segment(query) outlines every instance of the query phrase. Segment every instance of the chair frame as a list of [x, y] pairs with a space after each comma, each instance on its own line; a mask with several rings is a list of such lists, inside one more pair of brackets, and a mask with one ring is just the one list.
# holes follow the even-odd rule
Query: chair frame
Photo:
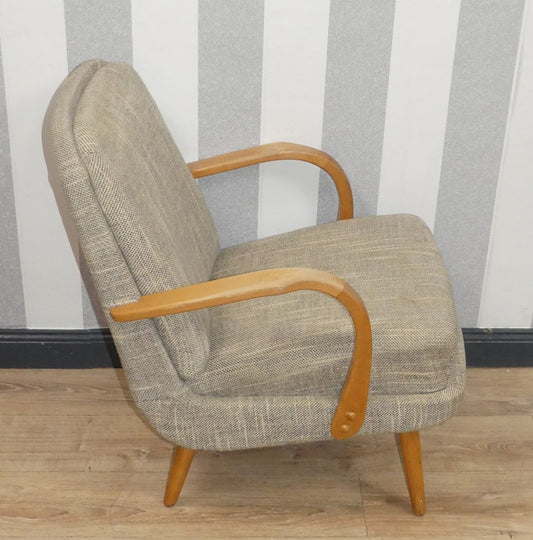
[[[370, 321], [363, 301], [356, 291], [347, 283], [339, 277], [327, 272], [306, 268], [279, 268], [241, 274], [143, 296], [137, 302], [113, 307], [110, 311], [111, 317], [118, 322], [127, 322], [185, 312], [267, 296], [284, 294], [299, 290], [313, 290], [325, 293], [335, 298], [345, 306], [351, 316], [356, 337], [351, 363], [329, 428], [334, 439], [345, 439], [355, 434], [364, 422], [369, 387], [372, 351], [372, 341]], [[338, 220], [353, 218], [353, 199], [349, 181], [340, 165], [325, 152], [306, 146], [286, 142], [267, 144], [204, 159], [187, 165], [195, 179], [256, 164], [278, 160], [298, 160], [311, 163], [323, 169], [333, 179], [339, 198]], [[404, 466], [412, 507], [415, 514], [423, 515], [425, 508], [425, 500], [419, 431], [399, 434]], [[176, 503], [187, 475], [195, 450], [175, 446], [171, 463], [164, 500], [165, 505], [172, 506]]]

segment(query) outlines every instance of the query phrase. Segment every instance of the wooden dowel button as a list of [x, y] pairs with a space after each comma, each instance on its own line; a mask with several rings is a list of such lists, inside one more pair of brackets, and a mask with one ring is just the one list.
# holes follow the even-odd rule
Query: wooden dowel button
[[349, 420], [354, 420], [356, 416], [356, 413], [353, 411], [346, 411], [345, 414], [346, 418], [351, 419]]
[[350, 426], [347, 424], [342, 424], [339, 429], [343, 432], [347, 433], [348, 432], [350, 431]]

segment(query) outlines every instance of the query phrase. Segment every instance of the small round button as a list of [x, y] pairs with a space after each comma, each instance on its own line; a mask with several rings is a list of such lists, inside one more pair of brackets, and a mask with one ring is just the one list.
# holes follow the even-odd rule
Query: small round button
[[341, 431], [346, 433], [349, 432], [350, 428], [351, 427], [347, 424], [344, 424], [340, 426], [340, 429]]
[[346, 411], [345, 414], [346, 418], [351, 419], [349, 420], [354, 420], [356, 416], [356, 413], [353, 411]]

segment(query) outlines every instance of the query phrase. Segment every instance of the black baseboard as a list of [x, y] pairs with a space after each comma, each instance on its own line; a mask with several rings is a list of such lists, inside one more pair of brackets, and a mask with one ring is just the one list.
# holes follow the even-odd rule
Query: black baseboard
[[12, 329], [8, 330], [0, 330], [0, 368], [77, 368], [122, 367], [110, 333], [108, 329], [80, 330], [43, 330]]
[[[85, 330], [43, 330], [11, 329], [0, 331], [0, 368], [75, 368], [120, 367], [120, 361], [108, 329]], [[463, 330], [466, 351], [467, 365], [471, 367], [533, 367], [533, 329], [484, 329], [468, 328]]]
[[466, 359], [468, 367], [533, 367], [533, 329], [488, 329], [464, 328], [463, 333], [465, 343]]

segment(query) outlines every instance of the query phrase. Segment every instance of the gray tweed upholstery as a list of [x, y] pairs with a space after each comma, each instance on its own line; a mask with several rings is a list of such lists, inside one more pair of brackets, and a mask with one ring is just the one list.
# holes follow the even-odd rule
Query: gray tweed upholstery
[[[412, 431], [444, 421], [454, 412], [464, 386], [464, 349], [457, 321], [448, 278], [430, 231], [417, 217], [401, 215], [364, 218], [328, 224], [220, 250], [212, 221], [199, 191], [148, 92], [131, 66], [95, 60], [82, 64], [64, 81], [50, 102], [43, 128], [43, 143], [52, 184], [65, 195], [77, 229], [80, 245], [106, 315], [114, 305], [135, 301], [141, 295], [253, 270], [284, 266], [306, 266], [335, 272], [355, 287], [367, 305], [373, 329], [374, 353], [367, 416], [360, 433]], [[188, 448], [226, 450], [330, 439], [329, 427], [349, 361], [354, 337], [344, 308], [334, 300], [316, 292], [303, 292], [133, 323], [116, 323], [106, 316], [136, 403], [154, 429], [171, 442]]]
[[[372, 323], [373, 337], [373, 367], [370, 390], [374, 394], [408, 394], [436, 392], [446, 387], [450, 368], [449, 358], [458, 340], [458, 327], [448, 277], [430, 231], [419, 218], [408, 215], [394, 215], [340, 221], [296, 231], [225, 249], [217, 257], [211, 277], [216, 278], [268, 268], [295, 266], [316, 268], [339, 275], [354, 287], [364, 300]], [[216, 307], [211, 310], [211, 352], [205, 370], [190, 381], [190, 387], [197, 393], [215, 395], [292, 395], [321, 394], [326, 390], [337, 391], [348, 369], [354, 342], [353, 326], [346, 310], [338, 301], [322, 293], [307, 291]]]

